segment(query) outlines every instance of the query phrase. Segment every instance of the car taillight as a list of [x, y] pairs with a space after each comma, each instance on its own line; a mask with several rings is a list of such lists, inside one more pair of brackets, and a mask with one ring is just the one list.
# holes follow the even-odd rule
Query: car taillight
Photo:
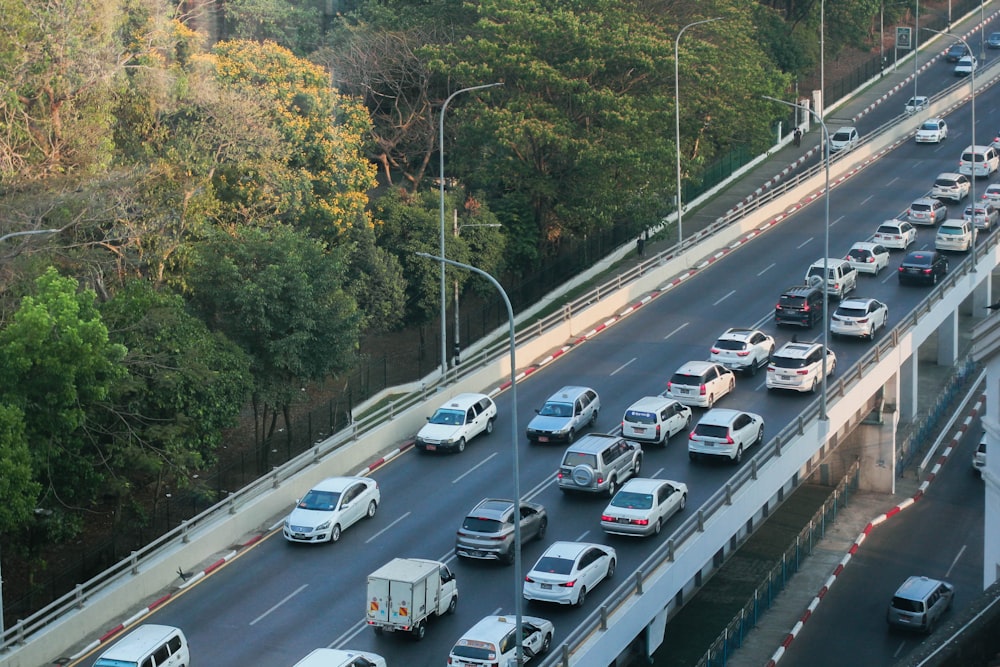
[[749, 351], [739, 351], [738, 353], [737, 351], [737, 356], [742, 357], [744, 357], [748, 355], [749, 353]]
[[696, 440], [694, 431], [691, 431], [689, 434], [689, 440]]
[[775, 305], [775, 309], [778, 310], [782, 310], [782, 307], [779, 302], [778, 304]]
[[673, 382], [668, 382], [667, 387], [667, 392], [669, 392], [671, 391], [672, 383]]
[[713, 354], [717, 354], [720, 353], [721, 350], [718, 348], [714, 347], [709, 351]]
[[807, 375], [809, 371], [805, 369], [801, 369], [796, 371], [796, 374], [801, 375]]
[[866, 263], [872, 263], [875, 261], [874, 258], [875, 257], [870, 257], [866, 259]]
[[857, 320], [857, 322], [861, 324], [866, 323], [868, 322], [868, 318], [865, 318]]
[[576, 579], [571, 581], [559, 584], [561, 587], [572, 588], [576, 585]]
[[727, 444], [734, 444], [734, 439], [731, 437], [732, 436], [727, 434], [727, 436], [726, 440]]
[[617, 520], [613, 517], [608, 515], [602, 515], [601, 517], [601, 521], [608, 522], [614, 522]]
[[561, 479], [563, 478], [563, 474], [560, 470], [558, 473], [557, 471], [557, 479]]
[[647, 519], [634, 519], [630, 522], [635, 525], [645, 526], [649, 524], [649, 520]]
[[901, 265], [902, 266], [898, 267], [898, 272], [904, 272], [905, 270], [903, 266]]
[[655, 433], [657, 438], [659, 438], [661, 431], [661, 427], [659, 424], [656, 426]]
[[534, 583], [534, 580], [529, 576], [525, 576], [525, 581], [530, 583]]
[[923, 271], [924, 274], [929, 274], [931, 273], [931, 269], [929, 268], [925, 269]]
[[700, 395], [705, 395], [706, 393], [706, 386], [703, 384], [701, 384], [700, 387]]
[[605, 481], [603, 477], [597, 477], [597, 484], [599, 485], [604, 483], [604, 481]]
[[803, 307], [803, 311], [807, 312], [810, 311], [810, 306], [807, 302]]

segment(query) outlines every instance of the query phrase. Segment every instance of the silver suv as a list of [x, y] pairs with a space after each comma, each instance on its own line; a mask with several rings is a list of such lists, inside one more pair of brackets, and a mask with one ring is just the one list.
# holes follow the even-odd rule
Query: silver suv
[[642, 460], [642, 449], [638, 443], [628, 441], [619, 436], [604, 434], [589, 434], [568, 448], [565, 453], [557, 474], [559, 487], [562, 492], [577, 491], [606, 494], [613, 497], [624, 481], [639, 474]]
[[930, 634], [946, 611], [951, 608], [954, 596], [954, 588], [950, 583], [921, 576], [910, 576], [896, 591], [890, 603], [886, 617], [890, 628], [895, 627], [921, 631]]
[[550, 397], [527, 426], [526, 434], [530, 441], [543, 443], [560, 441], [572, 443], [580, 431], [595, 424], [600, 410], [600, 400], [596, 391], [586, 387], [566, 386]]
[[[457, 533], [455, 550], [456, 556], [478, 559], [495, 559], [509, 565], [514, 562], [514, 519], [518, 512], [513, 500], [488, 498], [479, 502], [466, 516], [460, 529]], [[522, 543], [532, 539], [543, 539], [547, 528], [547, 513], [542, 505], [521, 500], [519, 511]]]

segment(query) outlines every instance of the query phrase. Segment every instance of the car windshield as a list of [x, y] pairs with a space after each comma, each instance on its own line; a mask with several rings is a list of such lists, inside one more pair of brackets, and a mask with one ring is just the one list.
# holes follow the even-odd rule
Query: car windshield
[[538, 415], [543, 416], [560, 417], [567, 418], [572, 416], [573, 412], [572, 405], [567, 403], [553, 402], [549, 401], [540, 409]]
[[298, 504], [298, 507], [303, 509], [321, 511], [332, 511], [336, 506], [338, 500], [341, 494], [339, 492], [311, 490], [306, 495]]
[[621, 491], [614, 496], [611, 502], [611, 506], [632, 509], [641, 509], [643, 510], [652, 508], [652, 495], [625, 491]]
[[492, 644], [477, 641], [474, 646], [459, 644], [452, 649], [452, 655], [457, 657], [483, 661], [490, 661], [496, 659], [496, 649]]
[[943, 226], [938, 229], [938, 234], [943, 235], [959, 235], [964, 234], [964, 230], [962, 228], [947, 226]]
[[852, 135], [848, 132], [844, 131], [837, 131], [833, 137], [833, 141], [848, 141]]
[[924, 123], [921, 127], [922, 130], [935, 131], [939, 129], [938, 123], [934, 122], [928, 122], [930, 121]]
[[900, 232], [899, 228], [897, 227], [887, 225], [883, 225], [878, 228], [877, 233], [888, 234], [899, 234]]
[[721, 339], [716, 342], [715, 347], [722, 350], [743, 351], [746, 347], [746, 342], [727, 339]]
[[806, 358], [791, 357], [776, 355], [771, 358], [771, 364], [776, 367], [780, 368], [795, 369], [807, 367], [809, 363]]
[[570, 451], [566, 453], [563, 463], [564, 466], [573, 467], [580, 465], [587, 465], [593, 468], [597, 468], [597, 460], [595, 455], [587, 453]]
[[628, 410], [625, 414], [624, 419], [630, 423], [647, 424], [656, 424], [656, 416], [652, 413], [632, 410]]
[[780, 297], [780, 305], [784, 308], [800, 308], [804, 306], [805, 302], [804, 297], [790, 296], [783, 296]]
[[724, 440], [729, 436], [728, 426], [700, 423], [694, 428], [694, 433], [699, 436]]
[[917, 254], [907, 257], [904, 261], [904, 263], [910, 265], [922, 266], [926, 266], [931, 264], [931, 258], [927, 255], [922, 255]]
[[913, 613], [919, 613], [923, 611], [922, 602], [900, 597], [893, 597], [892, 602], [892, 607], [898, 610]]
[[701, 380], [700, 376], [695, 376], [682, 373], [675, 373], [671, 378], [670, 382], [673, 384], [690, 385], [701, 385]]
[[915, 203], [911, 204], [911, 211], [929, 211], [931, 207], [929, 204], [923, 203]]
[[503, 524], [498, 520], [467, 516], [463, 522], [463, 529], [473, 532], [482, 533], [489, 533], [493, 534], [501, 532]]
[[430, 424], [443, 425], [462, 425], [465, 420], [465, 412], [451, 409], [438, 409], [429, 421]]
[[866, 316], [867, 312], [865, 308], [857, 308], [841, 307], [836, 310], [835, 315], [842, 317], [853, 318], [862, 318]]
[[869, 251], [861, 249], [851, 249], [848, 255], [850, 258], [864, 260], [868, 258], [870, 254]]
[[570, 574], [573, 568], [574, 560], [563, 558], [547, 556], [543, 556], [532, 569], [539, 572], [544, 572], [554, 574]]
[[934, 182], [936, 186], [947, 188], [953, 188], [957, 186], [957, 181], [950, 179], [938, 179]]

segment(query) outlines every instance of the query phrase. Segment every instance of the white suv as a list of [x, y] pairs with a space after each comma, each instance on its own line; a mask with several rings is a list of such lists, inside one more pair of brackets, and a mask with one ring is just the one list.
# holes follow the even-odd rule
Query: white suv
[[486, 394], [465, 393], [455, 396], [428, 418], [428, 423], [418, 431], [414, 445], [418, 448], [426, 451], [451, 450], [463, 452], [468, 441], [480, 433], [492, 434], [497, 412], [497, 406]]
[[931, 190], [930, 196], [939, 199], [948, 199], [959, 202], [968, 196], [971, 188], [971, 184], [968, 177], [964, 175], [951, 172], [946, 172], [938, 175]]
[[[452, 648], [447, 660], [449, 665], [459, 665], [466, 667], [505, 665], [514, 664], [517, 651], [516, 620], [514, 616], [487, 616], [467, 631]], [[522, 639], [521, 643], [526, 662], [544, 654], [549, 650], [554, 633], [554, 625], [546, 619], [530, 616], [522, 616]]]
[[712, 457], [725, 457], [734, 463], [740, 463], [745, 449], [763, 442], [764, 420], [759, 414], [729, 409], [712, 409], [705, 414], [690, 434], [688, 448], [690, 460], [695, 461], [703, 456]]
[[842, 258], [828, 258], [818, 260], [812, 263], [806, 273], [805, 278], [806, 284], [812, 284], [813, 279], [817, 282], [816, 286], [822, 288], [823, 284], [824, 266], [827, 270], [826, 275], [826, 284], [829, 295], [841, 299], [856, 288], [858, 273], [850, 262]]
[[774, 338], [756, 329], [738, 328], [731, 328], [722, 334], [711, 349], [710, 361], [720, 363], [729, 369], [742, 371], [754, 376], [760, 368], [765, 368], [771, 355], [775, 348]]
[[[803, 343], [789, 342], [773, 355], [767, 371], [766, 386], [768, 390], [787, 389], [803, 392], [815, 392], [821, 383], [823, 356], [823, 345], [816, 343]], [[836, 365], [836, 354], [831, 350], [826, 350], [826, 368], [828, 376], [833, 375]]]
[[735, 375], [731, 370], [718, 363], [707, 361], [690, 361], [679, 368], [671, 377], [664, 395], [686, 405], [701, 407], [712, 408], [716, 401], [735, 389]]

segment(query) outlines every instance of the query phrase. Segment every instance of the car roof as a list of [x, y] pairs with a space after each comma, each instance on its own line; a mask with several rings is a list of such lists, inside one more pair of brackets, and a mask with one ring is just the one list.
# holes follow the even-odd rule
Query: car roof
[[709, 368], [717, 366], [719, 365], [717, 363], [709, 361], [688, 361], [677, 369], [676, 373], [685, 374], [700, 374]]
[[818, 343], [805, 343], [789, 342], [776, 352], [776, 356], [782, 356], [794, 358], [804, 358], [818, 347], [823, 347]]
[[949, 179], [954, 180], [958, 179], [962, 177], [962, 175], [957, 173], [951, 172], [943, 172], [938, 174], [937, 179]]
[[547, 402], [570, 402], [574, 401], [582, 394], [588, 391], [594, 391], [588, 387], [576, 386], [565, 386], [557, 391], [547, 399]]
[[698, 423], [700, 424], [729, 426], [738, 416], [744, 413], [744, 411], [726, 408], [714, 408], [707, 411], [701, 418]]
[[880, 225], [880, 226], [884, 225], [900, 227], [899, 226], [910, 224], [906, 221], [894, 219], [890, 219], [888, 220], [884, 220]]
[[474, 515], [478, 517], [494, 519], [501, 519], [514, 509], [514, 501], [507, 499], [487, 498], [482, 500], [469, 512], [469, 516]]
[[972, 151], [979, 152], [983, 152], [987, 150], [993, 146], [987, 145], [969, 145], [963, 149], [963, 152], [968, 152]]
[[677, 402], [676, 400], [662, 396], [645, 396], [636, 401], [627, 408], [627, 411], [647, 411], [652, 412]]
[[841, 301], [838, 308], [852, 308], [865, 307], [876, 299], [863, 297], [852, 297]]
[[730, 328], [719, 337], [719, 341], [725, 339], [743, 341], [755, 332], [756, 330], [748, 328]]
[[963, 227], [970, 223], [963, 219], [946, 219], [940, 223], [939, 230], [941, 226], [942, 227]]
[[325, 479], [312, 487], [311, 490], [330, 492], [339, 492], [344, 490], [355, 483], [363, 481], [368, 482], [370, 478], [351, 476], [344, 476], [342, 477], [333, 477]]
[[673, 482], [669, 480], [649, 478], [631, 478], [621, 487], [619, 492], [627, 492], [651, 494], [665, 484], [670, 484], [677, 486], [678, 482]]
[[543, 552], [542, 557], [550, 557], [574, 560], [581, 554], [588, 549], [592, 547], [603, 548], [608, 548], [594, 543], [565, 541], [558, 541], [553, 543]]
[[893, 596], [916, 600], [922, 600], [942, 583], [944, 582], [924, 576], [910, 576], [897, 590]]
[[794, 285], [782, 291], [782, 296], [801, 296], [813, 292], [821, 292], [820, 288], [809, 285]]
[[916, 204], [922, 204], [933, 205], [941, 203], [939, 199], [928, 197], [921, 197], [914, 200], [911, 205]]
[[607, 434], [595, 433], [590, 433], [577, 440], [567, 448], [566, 452], [575, 452], [594, 453], [599, 452], [612, 443], [624, 439], [619, 436]]
[[994, 183], [990, 184], [986, 187], [985, 191], [1000, 191], [1000, 183]]
[[845, 132], [856, 131], [856, 127], [852, 126], [844, 126], [839, 128], [835, 131], [835, 135], [836, 133]]
[[822, 268], [825, 262], [828, 267], [843, 264], [848, 262], [842, 258], [837, 258], [829, 257], [831, 258], [822, 259], [822, 258], [815, 261], [810, 265], [810, 269], [814, 267]]
[[937, 250], [929, 249], [924, 250], [918, 250], [909, 252], [903, 259], [904, 263], [912, 261], [913, 259], [926, 257], [932, 259], [940, 254]]
[[447, 408], [462, 410], [466, 410], [470, 407], [476, 404], [484, 398], [490, 398], [484, 394], [474, 393], [463, 393], [455, 396], [450, 399], [439, 408], [449, 409]]
[[872, 250], [879, 247], [882, 247], [882, 245], [878, 243], [865, 241], [860, 241], [854, 243], [850, 249], [857, 249]]

